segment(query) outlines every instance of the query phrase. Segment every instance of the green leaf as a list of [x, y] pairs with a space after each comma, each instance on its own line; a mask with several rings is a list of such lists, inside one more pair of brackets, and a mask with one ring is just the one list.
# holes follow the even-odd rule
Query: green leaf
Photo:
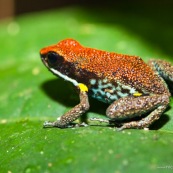
[[[0, 62], [0, 77], [1, 81], [0, 88], [0, 127], [1, 131], [0, 136], [0, 168], [1, 172], [15, 173], [22, 172], [28, 173], [37, 172], [43, 173], [54, 172], [88, 172], [92, 173], [101, 172], [112, 172], [116, 173], [125, 172], [150, 172], [154, 171], [161, 172], [168, 169], [173, 169], [172, 154], [173, 156], [173, 121], [172, 117], [173, 111], [172, 107], [173, 101], [170, 102], [170, 106], [161, 118], [151, 126], [151, 130], [147, 131], [143, 130], [125, 130], [119, 133], [113, 128], [108, 127], [104, 124], [94, 124], [88, 127], [60, 129], [57, 128], [43, 129], [42, 125], [45, 120], [54, 120], [79, 102], [78, 96], [74, 90], [72, 85], [54, 76], [45, 68], [40, 59], [39, 50], [43, 47], [52, 44], [69, 37], [77, 40], [82, 44], [86, 46], [116, 52], [141, 56], [146, 61], [152, 57], [165, 59], [173, 63], [170, 55], [173, 55], [172, 44], [173, 35], [172, 33], [173, 27], [170, 23], [168, 10], [163, 9], [162, 16], [158, 16], [149, 9], [144, 8], [148, 13], [144, 13], [136, 8], [117, 10], [104, 8], [104, 12], [98, 8], [89, 9], [89, 8], [74, 7], [59, 10], [26, 15], [19, 17], [12, 21], [7, 21], [1, 22], [0, 29], [1, 51]], [[97, 117], [104, 118], [107, 105], [90, 99], [91, 109], [83, 118], [92, 117]]]

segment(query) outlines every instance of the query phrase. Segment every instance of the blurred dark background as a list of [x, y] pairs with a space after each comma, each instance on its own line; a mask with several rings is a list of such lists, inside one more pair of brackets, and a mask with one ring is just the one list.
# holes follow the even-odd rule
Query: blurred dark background
[[[173, 51], [172, 47], [173, 41], [173, 1], [169, 0], [115, 0], [51, 0], [47, 1], [33, 0], [0, 0], [0, 20], [8, 18], [14, 18], [17, 16], [28, 13], [38, 12], [46, 10], [64, 8], [62, 7], [76, 6], [83, 7], [80, 9], [87, 9], [87, 14], [93, 22], [98, 22], [108, 24], [117, 24], [126, 28], [130, 31], [144, 40], [154, 45], [160, 50], [167, 53], [167, 55], [173, 57]], [[81, 15], [82, 18], [82, 12]]]
[[117, 9], [125, 6], [127, 8], [132, 8], [136, 7], [137, 8], [141, 8], [144, 6], [154, 10], [155, 11], [157, 7], [161, 13], [162, 8], [173, 6], [173, 1], [169, 0], [161, 0], [163, 1], [157, 0], [146, 0], [142, 1], [134, 0], [88, 0], [51, 0], [47, 1], [33, 0], [0, 0], [0, 19], [11, 17], [25, 13], [41, 11], [45, 10], [58, 8], [66, 6], [77, 5], [81, 5], [88, 6], [92, 8], [96, 7], [100, 7], [103, 8], [107, 6], [114, 6], [116, 10]]

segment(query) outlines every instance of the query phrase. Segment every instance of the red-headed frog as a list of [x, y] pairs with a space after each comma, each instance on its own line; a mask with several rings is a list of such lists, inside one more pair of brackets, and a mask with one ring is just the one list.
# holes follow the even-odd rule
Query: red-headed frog
[[[44, 127], [57, 127], [62, 128], [66, 127], [83, 114], [89, 109], [89, 104], [88, 95], [98, 100], [109, 104], [106, 114], [109, 119], [108, 123], [119, 122], [120, 120], [119, 130], [130, 128], [147, 128], [154, 122], [159, 119], [169, 104], [170, 97], [171, 95], [166, 84], [165, 80], [173, 82], [173, 66], [168, 62], [161, 60], [151, 60], [146, 64], [140, 57], [121, 54], [84, 47], [76, 41], [72, 39], [65, 39], [54, 45], [43, 48], [40, 52], [41, 58], [46, 67], [54, 74], [72, 83], [79, 91], [80, 103], [74, 107], [69, 111], [60, 117], [54, 122], [45, 121]], [[138, 117], [136, 121], [135, 117]]]

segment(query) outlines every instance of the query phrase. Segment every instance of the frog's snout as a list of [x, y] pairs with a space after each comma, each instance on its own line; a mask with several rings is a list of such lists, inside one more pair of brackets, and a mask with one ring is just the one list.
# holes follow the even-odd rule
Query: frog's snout
[[46, 56], [46, 54], [42, 54], [40, 51], [40, 56], [41, 58], [45, 58]]
[[47, 66], [48, 66], [47, 59], [47, 55], [45, 54], [41, 54], [40, 52], [40, 56], [43, 63]]
[[46, 55], [47, 54], [41, 54], [40, 52], [40, 56], [43, 61], [45, 61]]

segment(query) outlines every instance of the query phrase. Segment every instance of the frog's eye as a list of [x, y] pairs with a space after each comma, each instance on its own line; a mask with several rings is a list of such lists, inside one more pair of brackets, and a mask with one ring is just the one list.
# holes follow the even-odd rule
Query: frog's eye
[[49, 65], [52, 66], [56, 65], [63, 62], [64, 60], [64, 58], [58, 54], [54, 52], [49, 52], [47, 55], [47, 60]]

